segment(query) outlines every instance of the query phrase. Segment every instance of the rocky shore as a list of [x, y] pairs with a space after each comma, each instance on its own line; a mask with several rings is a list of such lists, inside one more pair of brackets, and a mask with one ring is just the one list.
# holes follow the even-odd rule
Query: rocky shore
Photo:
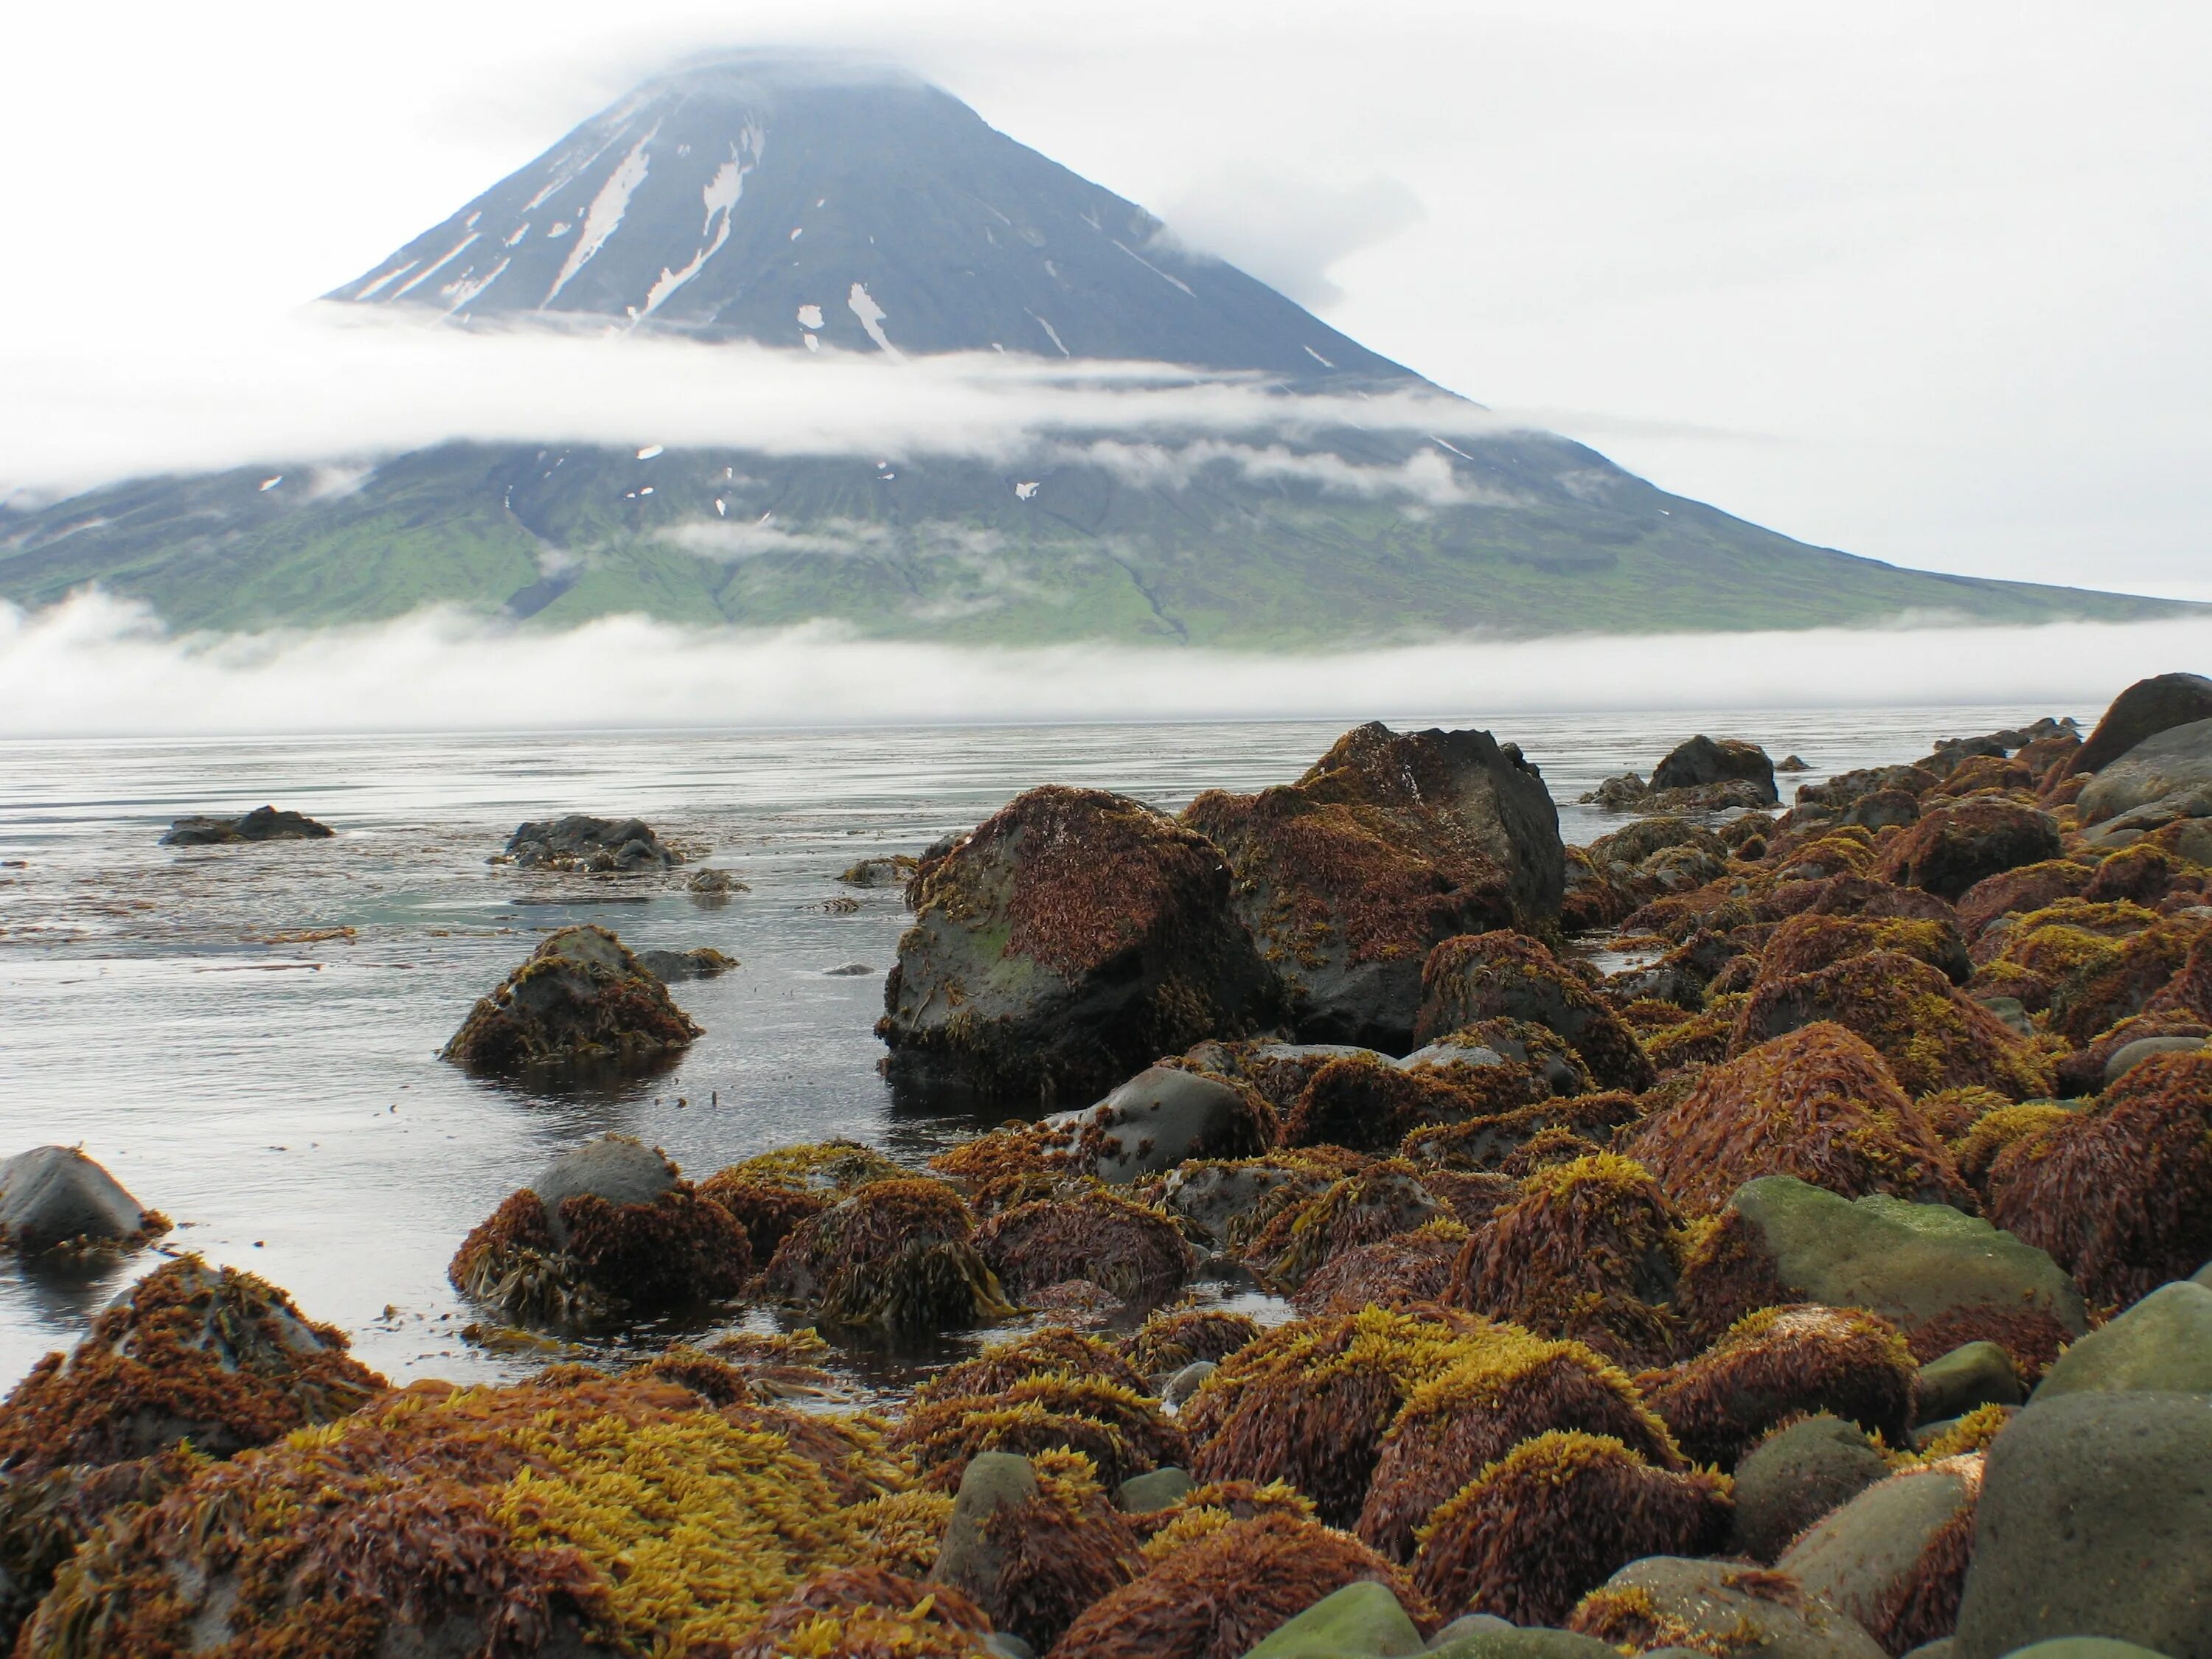
[[[1781, 793], [1756, 744], [1700, 736], [1601, 798], [1622, 827], [1569, 848], [1540, 774], [1488, 733], [1356, 729], [1291, 782], [1166, 814], [1109, 792], [1040, 787], [914, 862], [847, 872], [854, 885], [903, 880], [915, 915], [885, 988], [886, 1066], [953, 1075], [1013, 1117], [917, 1167], [836, 1140], [689, 1173], [638, 1140], [601, 1135], [530, 1173], [462, 1238], [449, 1272], [488, 1341], [541, 1342], [556, 1358], [520, 1382], [392, 1386], [274, 1285], [183, 1255], [149, 1271], [0, 1401], [0, 1638], [19, 1659], [197, 1654], [295, 1659], [540, 1655], [1017, 1656], [1080, 1659], [1604, 1659], [1611, 1654], [1990, 1659], [2054, 1643], [2045, 1659], [2212, 1658], [2212, 682], [2177, 674], [2130, 689], [2087, 739], [2062, 721], [1940, 742], [1922, 759]], [[556, 931], [465, 1018], [447, 1057], [486, 1071], [660, 1066], [699, 1033], [671, 989], [714, 963], [636, 955], [602, 927]], [[169, 1224], [77, 1152], [47, 1146], [0, 1164], [0, 1249], [37, 1259], [147, 1250]], [[643, 823], [574, 819], [523, 827], [507, 855], [593, 873], [676, 862]], [[856, 1410], [839, 1352], [943, 1349], [962, 1355]]]

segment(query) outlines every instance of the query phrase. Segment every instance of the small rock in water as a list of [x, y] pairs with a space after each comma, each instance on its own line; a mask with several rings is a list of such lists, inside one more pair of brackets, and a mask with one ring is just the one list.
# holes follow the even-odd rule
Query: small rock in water
[[863, 963], [854, 962], [845, 963], [823, 970], [824, 976], [839, 977], [852, 977], [871, 975], [878, 971], [870, 965]]
[[0, 1249], [30, 1255], [58, 1248], [81, 1249], [139, 1244], [170, 1229], [168, 1219], [141, 1205], [105, 1169], [78, 1149], [49, 1146], [33, 1149], [0, 1163]]
[[614, 933], [593, 925], [567, 927], [549, 935], [495, 992], [479, 1001], [441, 1056], [473, 1068], [495, 1071], [575, 1062], [644, 1064], [689, 1044], [702, 1030], [669, 997], [664, 982], [646, 969]]
[[652, 828], [638, 818], [615, 820], [574, 813], [555, 820], [525, 823], [519, 827], [494, 862], [508, 862], [523, 868], [539, 868], [581, 872], [603, 873], [663, 867], [683, 862], [682, 854], [661, 843]]
[[899, 854], [869, 858], [860, 860], [839, 874], [836, 878], [841, 884], [865, 889], [903, 885], [918, 870], [920, 861], [910, 855]]
[[197, 816], [175, 820], [160, 842], [163, 845], [191, 846], [332, 837], [334, 831], [325, 825], [300, 814], [264, 805], [233, 819]]
[[1808, 763], [1793, 752], [1774, 765], [1777, 772], [1798, 773], [1812, 769]]
[[682, 951], [658, 949], [637, 952], [636, 958], [640, 966], [665, 983], [714, 977], [741, 965], [734, 959], [711, 947], [702, 946]]

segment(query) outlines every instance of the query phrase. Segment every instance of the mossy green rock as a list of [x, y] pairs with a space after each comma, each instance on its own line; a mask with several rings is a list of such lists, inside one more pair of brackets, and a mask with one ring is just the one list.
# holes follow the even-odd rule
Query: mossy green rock
[[1401, 1659], [1425, 1652], [1423, 1637], [1389, 1588], [1375, 1582], [1357, 1582], [1338, 1589], [1276, 1629], [1248, 1654], [1248, 1659]]
[[1804, 1597], [1785, 1581], [1765, 1583], [1774, 1575], [1753, 1573], [1738, 1563], [1653, 1556], [1631, 1564], [1614, 1574], [1577, 1609], [1577, 1621], [1628, 1591], [1664, 1620], [1678, 1621], [1702, 1644], [1737, 1659], [1887, 1659], [1881, 1646], [1856, 1622], [1819, 1600]]
[[2173, 1659], [2212, 1659], [2212, 1404], [2201, 1394], [2085, 1391], [2035, 1401], [2014, 1417], [1988, 1449], [1977, 1520], [1974, 1555], [1962, 1597], [1953, 1659], [1996, 1659], [2050, 1638], [2100, 1636], [2134, 1643]]
[[1917, 1416], [1922, 1422], [1953, 1419], [1984, 1404], [2020, 1405], [2024, 1398], [2020, 1376], [2009, 1353], [1996, 1343], [1986, 1340], [1967, 1343], [1923, 1365], [1918, 1374]]
[[1816, 1523], [1776, 1561], [1777, 1569], [1795, 1577], [1805, 1590], [1863, 1624], [1877, 1624], [1885, 1604], [1898, 1595], [1935, 1534], [1974, 1499], [1967, 1478], [1952, 1469], [1939, 1467], [1901, 1472], [1876, 1483]]
[[1880, 1194], [1851, 1200], [1788, 1176], [1769, 1176], [1745, 1183], [1729, 1201], [1763, 1239], [1777, 1278], [1795, 1295], [1832, 1306], [1866, 1308], [1909, 1329], [1957, 1310], [1984, 1306], [2046, 1311], [2075, 1334], [2087, 1328], [2081, 1291], [2046, 1254], [1991, 1224], [1946, 1206], [1915, 1204]]
[[1804, 1529], [1889, 1474], [1888, 1465], [1858, 1425], [1823, 1413], [1798, 1422], [1772, 1436], [1741, 1461], [1735, 1472], [1733, 1548], [1759, 1561], [1771, 1562]]
[[2189, 1279], [2164, 1285], [2104, 1326], [2070, 1346], [2048, 1371], [2034, 1394], [2037, 1402], [2082, 1391], [2165, 1391], [2212, 1395], [2212, 1290]]
[[1507, 1628], [1470, 1634], [1442, 1643], [1428, 1650], [1431, 1659], [1619, 1659], [1618, 1651], [1603, 1643], [1565, 1631], [1546, 1628]]

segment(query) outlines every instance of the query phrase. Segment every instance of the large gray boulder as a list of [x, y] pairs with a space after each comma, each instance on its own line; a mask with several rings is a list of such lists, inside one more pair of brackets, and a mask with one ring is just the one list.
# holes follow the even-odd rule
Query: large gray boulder
[[885, 986], [885, 1015], [877, 1026], [900, 1071], [950, 1069], [988, 1097], [1046, 1100], [1078, 1090], [1092, 1097], [1163, 1054], [1177, 1053], [1207, 1037], [1244, 1037], [1278, 1015], [1282, 988], [1231, 907], [1232, 876], [1218, 849], [1198, 833], [1127, 798], [1103, 791], [1050, 787], [1030, 790], [921, 867], [913, 888], [916, 921], [903, 937]]
[[169, 1229], [167, 1218], [142, 1205], [100, 1164], [76, 1148], [48, 1146], [32, 1149], [0, 1163], [0, 1249], [27, 1255], [58, 1248], [89, 1248], [139, 1243]]
[[1850, 1200], [1785, 1175], [1747, 1182], [1727, 1206], [1743, 1218], [1777, 1279], [1794, 1298], [1835, 1306], [1868, 1308], [1909, 1331], [1961, 1310], [1986, 1308], [2048, 1313], [2075, 1336], [2087, 1328], [2081, 1291], [2046, 1254], [1983, 1220], [1945, 1206], [1911, 1203], [1881, 1194]]
[[1572, 1629], [1617, 1644], [1649, 1645], [1644, 1636], [1650, 1618], [1686, 1627], [1700, 1646], [1741, 1659], [1887, 1659], [1883, 1650], [1858, 1623], [1816, 1599], [1805, 1597], [1788, 1581], [1729, 1562], [1653, 1556], [1629, 1564], [1583, 1601], [1570, 1621]]
[[1650, 787], [1655, 790], [1692, 787], [1738, 781], [1753, 783], [1765, 804], [1779, 803], [1772, 763], [1762, 746], [1742, 739], [1714, 739], [1700, 733], [1678, 746], [1662, 761], [1651, 775]]
[[2212, 1395], [2212, 1289], [2188, 1279], [2166, 1285], [2069, 1347], [2048, 1370], [2035, 1392], [2036, 1402], [2083, 1392], [2167, 1392]]
[[2100, 1636], [2133, 1642], [2174, 1659], [2212, 1659], [2212, 1409], [2199, 1394], [2083, 1392], [2035, 1401], [2013, 1419], [1987, 1453], [1974, 1549], [1955, 1633], [1954, 1659], [1997, 1659], [2046, 1638]]
[[1299, 1036], [1310, 1041], [1352, 1042], [1401, 1054], [1410, 1045], [1427, 952], [1446, 937], [1517, 925], [1532, 928], [1558, 917], [1565, 891], [1565, 859], [1554, 805], [1537, 769], [1486, 732], [1431, 730], [1401, 734], [1373, 722], [1347, 733], [1297, 782], [1245, 796], [1209, 790], [1191, 804], [1182, 819], [1221, 848], [1236, 875], [1235, 908], [1284, 978]]
[[1935, 1589], [1938, 1578], [1955, 1589], [1962, 1551], [1942, 1549], [1940, 1540], [1947, 1529], [1970, 1527], [1978, 1476], [1970, 1458], [1892, 1474], [1814, 1524], [1776, 1561], [1777, 1569], [1796, 1578], [1802, 1588], [1867, 1627], [1880, 1640], [1896, 1635], [1887, 1628], [1895, 1607], [1912, 1591]]
[[2090, 736], [2069, 760], [2067, 775], [2099, 773], [2152, 737], [2174, 727], [2212, 718], [2212, 679], [2192, 673], [2172, 673], [2150, 678], [2130, 685], [2116, 697]]
[[1257, 1097], [1220, 1078], [1176, 1066], [1155, 1066], [1118, 1086], [1097, 1105], [1066, 1120], [1077, 1136], [1073, 1158], [1078, 1167], [1109, 1184], [1120, 1185], [1170, 1170], [1188, 1158], [1235, 1158], [1264, 1152], [1270, 1139], [1263, 1104]]
[[2162, 801], [2196, 795], [2212, 785], [2212, 717], [2166, 729], [2144, 740], [2100, 770], [2076, 799], [2083, 824], [2094, 825]]
[[541, 1201], [556, 1243], [567, 1243], [567, 1229], [561, 1218], [561, 1205], [570, 1197], [592, 1195], [612, 1206], [649, 1205], [675, 1187], [681, 1171], [662, 1152], [624, 1134], [607, 1133], [555, 1158], [532, 1182], [531, 1188]]
[[1733, 1548], [1757, 1560], [1772, 1562], [1802, 1531], [1890, 1474], [1889, 1465], [1858, 1425], [1823, 1413], [1803, 1419], [1771, 1437], [1741, 1462], [1735, 1471]]

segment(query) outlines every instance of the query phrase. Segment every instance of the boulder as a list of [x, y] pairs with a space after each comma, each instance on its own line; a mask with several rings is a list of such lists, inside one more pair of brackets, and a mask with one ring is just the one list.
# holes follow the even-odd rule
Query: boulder
[[2202, 1394], [2085, 1391], [2036, 1401], [2013, 1419], [1987, 1451], [1974, 1550], [1955, 1632], [1954, 1659], [1996, 1659], [2051, 1637], [2101, 1636], [2131, 1642], [2175, 1659], [2203, 1659], [2212, 1653], [2212, 1415]]
[[940, 1182], [920, 1178], [874, 1180], [791, 1229], [759, 1277], [760, 1291], [799, 1309], [822, 1325], [910, 1337], [971, 1327], [1012, 1316], [1000, 1284], [976, 1250], [975, 1218], [956, 1190]]
[[1186, 1470], [1170, 1465], [1124, 1480], [1115, 1492], [1115, 1504], [1122, 1510], [1134, 1514], [1164, 1510], [1196, 1489], [1196, 1484]]
[[[2166, 1659], [2163, 1656], [2132, 1643], [2102, 1637], [2067, 1637], [2049, 1638], [2017, 1650], [2008, 1659]], [[1929, 1656], [1929, 1659], [1950, 1659], [1951, 1642], [1939, 1644], [1947, 1650], [1941, 1656], [1931, 1656], [1929, 1647], [1914, 1650], [1917, 1655]]]
[[1954, 902], [1978, 883], [2006, 871], [2058, 858], [2062, 849], [2057, 823], [2047, 814], [1998, 796], [1973, 798], [1929, 811], [1900, 834], [1882, 858], [1880, 873], [1898, 884], [1921, 888]]
[[100, 1165], [76, 1147], [38, 1146], [0, 1163], [0, 1250], [29, 1255], [52, 1249], [127, 1246], [143, 1243], [169, 1230], [167, 1218], [143, 1206]]
[[865, 889], [896, 886], [902, 887], [918, 872], [920, 861], [910, 854], [896, 854], [862, 859], [842, 872], [836, 878], [842, 884]]
[[614, 933], [597, 926], [578, 926], [556, 931], [489, 996], [480, 1000], [442, 1052], [441, 1057], [473, 1069], [508, 1072], [537, 1066], [583, 1064], [637, 1066], [649, 1065], [687, 1046], [702, 1030], [670, 998], [664, 982], [645, 969]]
[[2174, 1053], [2201, 1054], [2207, 1048], [2207, 1039], [2200, 1036], [2148, 1036], [2122, 1044], [2106, 1059], [2102, 1075], [2106, 1085], [2116, 1083], [2136, 1066], [2159, 1054]]
[[1077, 1169], [1116, 1186], [1168, 1170], [1188, 1159], [1236, 1158], [1263, 1153], [1273, 1139], [1272, 1115], [1255, 1092], [1224, 1079], [1178, 1066], [1154, 1065], [1115, 1088], [1101, 1102], [1066, 1121], [1076, 1136], [1072, 1161]]
[[1218, 1368], [1218, 1363], [1212, 1360], [1197, 1360], [1178, 1370], [1161, 1387], [1160, 1396], [1164, 1405], [1170, 1410], [1179, 1411]]
[[1795, 1578], [1805, 1592], [1856, 1620], [1891, 1653], [1950, 1634], [1971, 1550], [1975, 1505], [1980, 1492], [1981, 1462], [1978, 1457], [1960, 1457], [1900, 1471], [1869, 1486], [1810, 1528], [1776, 1561], [1777, 1570]]
[[1209, 790], [1192, 803], [1182, 820], [1218, 845], [1236, 876], [1235, 909], [1283, 979], [1300, 1036], [1404, 1051], [1419, 1003], [1422, 965], [1432, 946], [1454, 935], [1516, 924], [1534, 927], [1559, 916], [1565, 890], [1565, 858], [1553, 805], [1538, 770], [1484, 732], [1434, 730], [1401, 734], [1374, 723], [1349, 732], [1296, 783], [1244, 796]]
[[2035, 1393], [2036, 1402], [2081, 1392], [2158, 1392], [2212, 1395], [2212, 1290], [2192, 1280], [2176, 1280], [2160, 1288], [2069, 1347], [2045, 1376]]
[[[637, 964], [665, 984], [719, 976], [740, 964], [714, 947], [701, 946], [681, 951], [661, 949], [649, 950], [636, 953]], [[834, 969], [831, 973], [846, 971]]]
[[1010, 1295], [1021, 1300], [1058, 1283], [1079, 1279], [1091, 1281], [1120, 1301], [1156, 1300], [1179, 1288], [1196, 1268], [1200, 1259], [1165, 1212], [1107, 1191], [1094, 1189], [1069, 1197], [1038, 1199], [991, 1216], [975, 1233], [975, 1249]]
[[1650, 787], [1655, 790], [1692, 787], [1736, 781], [1748, 781], [1757, 787], [1760, 799], [1765, 804], [1778, 804], [1772, 762], [1760, 745], [1740, 739], [1714, 739], [1701, 734], [1681, 744], [1663, 758], [1651, 775]]
[[1427, 1650], [1422, 1635], [1388, 1585], [1360, 1580], [1337, 1589], [1278, 1628], [1250, 1650], [1244, 1659], [1406, 1659]]
[[2081, 793], [2076, 802], [2083, 824], [2095, 825], [2170, 799], [2193, 796], [2212, 784], [2212, 717], [2159, 732], [2104, 767]]
[[1012, 1509], [1036, 1500], [1040, 1486], [1029, 1458], [1011, 1452], [982, 1451], [970, 1459], [962, 1476], [929, 1580], [953, 1587], [979, 1602], [993, 1599], [1005, 1561], [1006, 1547], [988, 1534], [985, 1525], [1000, 1509]]
[[2018, 1370], [2008, 1350], [1992, 1340], [1982, 1340], [1963, 1345], [1921, 1365], [1917, 1397], [1917, 1415], [1923, 1423], [1953, 1420], [1984, 1404], [2021, 1405], [2024, 1396]]
[[682, 854], [661, 843], [653, 828], [636, 817], [617, 820], [574, 813], [554, 820], [526, 823], [519, 826], [495, 861], [510, 863], [520, 868], [539, 868], [575, 872], [605, 873], [660, 868], [684, 862]]
[[177, 819], [161, 838], [161, 844], [185, 846], [328, 838], [335, 834], [330, 827], [298, 813], [264, 805], [233, 819], [197, 816]]
[[2116, 697], [2087, 740], [2083, 743], [2061, 775], [2100, 773], [2149, 738], [2174, 727], [2212, 719], [2212, 679], [2190, 673], [2170, 673], [2136, 682]]
[[1657, 1072], [1630, 1029], [1598, 994], [1534, 939], [1503, 930], [1445, 940], [1431, 953], [1423, 971], [1423, 994], [1414, 1039], [1424, 1043], [1476, 1023], [1498, 1018], [1526, 1021], [1549, 1029], [1571, 1044], [1601, 1088], [1641, 1091], [1657, 1082]]
[[925, 862], [915, 883], [915, 924], [903, 937], [885, 986], [886, 1014], [877, 1028], [899, 1065], [949, 1065], [988, 1096], [1049, 1099], [1063, 1090], [1103, 1091], [1161, 1054], [1176, 1053], [1206, 1037], [1242, 1037], [1277, 1014], [1282, 988], [1231, 908], [1231, 872], [1204, 836], [1127, 798], [1101, 791], [1047, 787], [1025, 793], [941, 855]]
[[1806, 1528], [1889, 1474], [1889, 1465], [1860, 1427], [1823, 1413], [1799, 1420], [1768, 1437], [1739, 1463], [1735, 1474], [1733, 1548], [1755, 1560], [1771, 1563]]
[[1706, 1651], [1726, 1651], [1735, 1659], [1886, 1659], [1883, 1650], [1857, 1623], [1820, 1601], [1806, 1597], [1786, 1578], [1731, 1563], [1655, 1556], [1625, 1566], [1583, 1601], [1569, 1621], [1569, 1628], [1632, 1652], [1692, 1641]]
[[1519, 1627], [1486, 1615], [1467, 1615], [1440, 1631], [1427, 1650], [1432, 1659], [1618, 1659], [1618, 1650], [1591, 1638], [1562, 1630], [1537, 1627]]

